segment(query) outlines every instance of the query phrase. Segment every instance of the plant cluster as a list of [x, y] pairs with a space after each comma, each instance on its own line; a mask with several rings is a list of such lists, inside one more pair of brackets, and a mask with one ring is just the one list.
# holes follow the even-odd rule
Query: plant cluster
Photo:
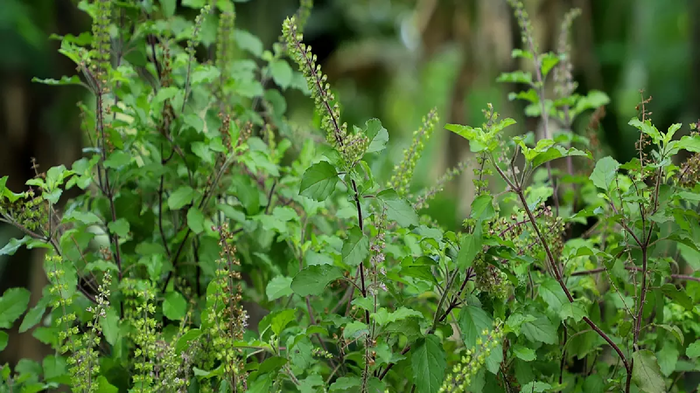
[[[0, 219], [24, 232], [0, 249], [0, 255], [11, 255], [21, 247], [46, 249], [45, 270], [49, 282], [40, 301], [29, 308], [29, 292], [21, 287], [7, 290], [0, 299], [0, 328], [9, 329], [21, 319], [18, 334], [30, 334], [56, 351], [41, 363], [27, 360], [1, 368], [1, 392], [39, 392], [67, 387], [74, 392], [478, 392], [689, 392], [683, 375], [700, 370], [700, 267], [699, 172], [700, 135], [675, 124], [662, 132], [651, 123], [648, 98], [641, 97], [640, 115], [628, 124], [639, 131], [638, 157], [624, 164], [611, 157], [594, 158], [596, 125], [609, 98], [600, 91], [579, 94], [572, 76], [568, 35], [577, 11], [565, 17], [557, 52], [540, 53], [522, 3], [511, 0], [524, 43], [512, 55], [524, 62], [524, 70], [502, 74], [498, 80], [526, 86], [509, 97], [525, 102], [525, 115], [539, 119], [542, 132], [504, 136], [516, 123], [487, 104], [481, 126], [448, 124], [443, 127], [467, 139], [475, 158], [450, 170], [428, 190], [414, 190], [412, 180], [422, 149], [440, 122], [436, 109], [427, 113], [389, 179], [377, 177], [374, 168], [392, 158], [385, 153], [390, 135], [377, 118], [351, 127], [341, 119], [342, 105], [302, 34], [312, 3], [303, 0], [298, 12], [284, 21], [281, 38], [267, 51], [254, 35], [236, 28], [234, 2], [183, 1], [197, 16], [190, 20], [177, 13], [177, 1], [79, 1], [79, 7], [94, 19], [91, 33], [61, 36], [61, 52], [74, 62], [79, 75], [36, 82], [86, 87], [90, 101], [80, 105], [86, 138], [85, 155], [69, 167], [55, 166], [27, 181], [28, 189], [17, 194], [6, 187], [7, 177], [0, 178]], [[476, 193], [460, 233], [443, 229], [421, 212], [445, 184], [468, 168], [473, 171]], [[286, 118], [285, 93], [310, 95], [318, 116], [314, 124], [295, 124]], [[593, 110], [587, 131], [577, 133], [574, 126]], [[6, 348], [10, 334], [0, 330], [0, 350]], [[316, 131], [324, 132], [328, 144], [317, 143]], [[548, 76], [555, 81], [554, 97], [546, 86]], [[62, 198], [64, 192], [76, 188], [78, 197]]]

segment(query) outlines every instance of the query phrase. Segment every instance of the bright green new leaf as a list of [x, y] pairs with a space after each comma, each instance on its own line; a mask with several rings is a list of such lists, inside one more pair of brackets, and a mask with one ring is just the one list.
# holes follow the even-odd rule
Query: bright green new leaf
[[187, 217], [187, 224], [192, 231], [196, 234], [198, 234], [204, 231], [204, 224], [205, 216], [199, 208], [193, 206], [188, 210]]
[[288, 324], [295, 320], [295, 309], [286, 309], [279, 311], [275, 312], [273, 317], [271, 321], [271, 328], [274, 333], [279, 336]]
[[609, 155], [599, 160], [589, 178], [595, 186], [604, 190], [608, 190], [609, 186], [616, 177], [617, 171], [621, 164]]
[[461, 272], [464, 272], [468, 267], [472, 266], [472, 264], [477, 255], [482, 251], [482, 233], [481, 235], [480, 225], [475, 233], [467, 233], [463, 235], [459, 252], [457, 256], [457, 264]]
[[686, 350], [686, 355], [690, 358], [695, 358], [700, 356], [700, 340], [698, 340], [693, 343], [689, 344], [689, 345]]
[[276, 60], [270, 63], [270, 69], [272, 77], [276, 84], [285, 89], [289, 86], [292, 80], [293, 74], [293, 70], [285, 60]]
[[387, 130], [383, 127], [379, 119], [374, 118], [367, 121], [364, 128], [363, 132], [370, 142], [368, 147], [365, 153], [371, 153], [378, 152], [384, 150], [387, 144], [389, 139], [389, 135]]

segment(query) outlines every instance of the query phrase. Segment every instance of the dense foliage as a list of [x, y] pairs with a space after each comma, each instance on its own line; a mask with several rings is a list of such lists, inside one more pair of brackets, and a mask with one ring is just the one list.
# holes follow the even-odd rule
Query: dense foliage
[[[481, 126], [448, 124], [443, 127], [468, 139], [474, 158], [445, 173], [432, 188], [415, 192], [410, 183], [424, 144], [441, 122], [435, 109], [426, 115], [389, 179], [377, 178], [375, 167], [385, 164], [389, 133], [376, 118], [351, 127], [342, 121], [342, 103], [333, 92], [302, 33], [312, 2], [303, 0], [297, 13], [284, 21], [280, 40], [267, 51], [255, 36], [236, 28], [233, 2], [183, 1], [200, 14], [191, 21], [176, 13], [176, 1], [147, 2], [99, 0], [79, 4], [93, 19], [92, 33], [62, 37], [60, 52], [75, 62], [80, 75], [36, 82], [59, 85], [76, 84], [88, 88], [95, 100], [80, 106], [88, 148], [74, 165], [53, 167], [27, 182], [28, 190], [15, 194], [0, 177], [0, 219], [21, 229], [25, 236], [2, 247], [0, 254], [13, 254], [19, 247], [46, 248], [45, 271], [50, 283], [38, 303], [29, 308], [29, 292], [21, 287], [7, 290], [0, 299], [0, 327], [29, 334], [57, 351], [39, 363], [28, 359], [2, 368], [1, 392], [35, 392], [69, 386], [75, 392], [236, 392], [240, 391], [483, 392], [689, 392], [683, 375], [700, 369], [700, 282], [699, 217], [700, 135], [675, 124], [663, 132], [652, 125], [644, 95], [630, 126], [638, 130], [637, 157], [626, 163], [597, 155], [596, 124], [608, 97], [602, 92], [577, 93], [569, 61], [568, 32], [576, 11], [563, 20], [558, 52], [540, 53], [523, 5], [511, 0], [524, 42], [512, 55], [523, 60], [524, 70], [503, 74], [498, 81], [526, 86], [510, 96], [526, 102], [526, 115], [540, 119], [540, 131], [508, 133], [518, 127], [487, 104]], [[461, 233], [444, 230], [421, 212], [446, 183], [467, 168], [474, 171], [476, 194]], [[316, 106], [315, 124], [296, 124], [285, 118], [285, 96], [309, 95]], [[579, 116], [590, 116], [587, 134], [576, 134], [571, 127]], [[10, 334], [0, 330], [0, 350], [6, 347]]]

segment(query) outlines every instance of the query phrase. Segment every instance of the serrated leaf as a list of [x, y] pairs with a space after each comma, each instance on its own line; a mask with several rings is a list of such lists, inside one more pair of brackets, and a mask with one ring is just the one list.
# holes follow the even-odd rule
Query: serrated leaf
[[339, 180], [338, 174], [336, 170], [332, 165], [325, 161], [322, 161], [313, 165], [306, 170], [302, 177], [299, 193], [300, 195], [305, 196], [317, 201], [323, 201], [329, 197], [335, 189], [336, 185]]
[[512, 347], [513, 352], [518, 358], [524, 360], [522, 361], [530, 362], [536, 359], [536, 354], [534, 350], [530, 348], [525, 347], [519, 344], [517, 344]]
[[377, 196], [384, 204], [387, 210], [387, 218], [392, 221], [396, 221], [401, 227], [408, 227], [412, 225], [418, 225], [419, 221], [418, 216], [412, 206], [402, 198], [392, 189], [388, 189], [379, 193]]
[[563, 290], [556, 280], [548, 277], [540, 285], [538, 293], [547, 306], [557, 313], [559, 313], [565, 304], [569, 303]]
[[180, 320], [185, 317], [187, 309], [187, 302], [183, 295], [178, 292], [169, 292], [165, 297], [163, 304], [163, 315], [171, 320]]
[[30, 292], [24, 288], [10, 288], [5, 291], [2, 297], [0, 297], [0, 328], [8, 329], [12, 327], [12, 324], [26, 311], [30, 297]]
[[666, 386], [654, 353], [648, 350], [640, 350], [633, 353], [632, 357], [634, 362], [634, 367], [632, 371], [632, 380], [641, 391], [648, 393], [656, 393], [665, 391]]
[[385, 308], [381, 308], [375, 313], [371, 313], [370, 317], [375, 320], [375, 322], [382, 326], [386, 325], [390, 323], [402, 320], [409, 318], [423, 318], [423, 314], [415, 310], [404, 307], [399, 307], [396, 311], [392, 312], [388, 312]]
[[545, 317], [541, 317], [535, 320], [523, 323], [521, 327], [521, 332], [530, 340], [534, 342], [541, 342], [547, 344], [555, 344], [558, 340], [556, 327]]
[[477, 340], [485, 329], [489, 330], [493, 328], [493, 322], [490, 316], [485, 311], [478, 307], [473, 305], [466, 305], [461, 308], [459, 316], [459, 325], [464, 343], [467, 348], [471, 348], [476, 347]]
[[344, 243], [342, 249], [342, 254], [343, 262], [351, 266], [357, 266], [362, 263], [369, 253], [369, 240], [358, 227], [351, 227], [348, 238]]
[[337, 267], [329, 265], [313, 265], [305, 268], [298, 273], [297, 274], [292, 281], [291, 288], [296, 294], [303, 297], [311, 295], [322, 295], [327, 284], [340, 278], [343, 277], [343, 271]]
[[446, 355], [439, 338], [432, 334], [422, 339], [421, 338], [411, 352], [411, 364], [413, 372], [417, 393], [434, 393], [438, 392], [444, 380], [447, 366]]

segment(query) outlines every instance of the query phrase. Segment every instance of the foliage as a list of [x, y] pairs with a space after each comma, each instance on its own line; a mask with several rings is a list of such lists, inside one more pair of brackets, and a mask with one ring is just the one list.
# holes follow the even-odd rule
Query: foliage
[[[443, 230], [420, 211], [444, 184], [467, 167], [459, 164], [431, 188], [412, 196], [409, 187], [418, 157], [439, 121], [435, 110], [428, 113], [390, 179], [376, 178], [372, 165], [385, 150], [390, 135], [377, 118], [350, 128], [341, 118], [342, 107], [301, 33], [312, 4], [304, 0], [296, 16], [285, 19], [280, 40], [267, 51], [255, 36], [236, 28], [234, 3], [219, 1], [214, 6], [184, 2], [200, 11], [194, 22], [176, 14], [176, 1], [152, 3], [99, 1], [79, 4], [93, 19], [92, 33], [63, 37], [60, 52], [75, 62], [80, 75], [38, 83], [84, 85], [93, 95], [92, 105], [80, 105], [89, 146], [74, 165], [53, 167], [27, 182], [28, 190], [14, 194], [0, 178], [0, 219], [20, 228], [26, 235], [3, 246], [0, 254], [13, 254], [20, 247], [48, 249], [44, 268], [50, 283], [39, 302], [29, 309], [29, 291], [12, 287], [0, 299], [0, 327], [7, 330], [22, 318], [19, 332], [32, 335], [57, 351], [40, 364], [30, 360], [3, 366], [1, 391], [38, 391], [66, 386], [77, 392], [400, 391], [544, 392], [687, 391], [679, 381], [686, 372], [699, 371], [700, 275], [686, 273], [697, 267], [700, 136], [695, 132], [676, 138], [680, 123], [660, 132], [651, 122], [643, 96], [639, 116], [628, 123], [639, 132], [638, 157], [624, 164], [605, 156], [594, 161], [594, 141], [571, 130], [574, 119], [609, 102], [604, 92], [577, 93], [569, 61], [568, 30], [576, 13], [565, 18], [558, 53], [539, 53], [525, 9], [512, 0], [525, 45], [512, 54], [531, 61], [534, 72], [516, 71], [498, 78], [527, 86], [510, 97], [527, 101], [526, 114], [541, 119], [542, 134], [503, 138], [503, 130], [516, 124], [488, 105], [481, 127], [453, 124], [444, 127], [470, 141], [477, 193], [461, 233]], [[285, 118], [286, 102], [282, 93], [311, 95], [319, 118], [318, 124], [296, 124]], [[549, 97], [545, 81], [554, 74], [556, 97]], [[506, 188], [494, 194], [489, 180], [495, 177]], [[9, 334], [1, 331], [0, 349], [6, 348]], [[77, 188], [77, 197], [66, 199], [63, 192]], [[550, 132], [555, 121], [564, 125], [562, 132]], [[317, 139], [316, 129], [324, 132], [327, 145]]]

